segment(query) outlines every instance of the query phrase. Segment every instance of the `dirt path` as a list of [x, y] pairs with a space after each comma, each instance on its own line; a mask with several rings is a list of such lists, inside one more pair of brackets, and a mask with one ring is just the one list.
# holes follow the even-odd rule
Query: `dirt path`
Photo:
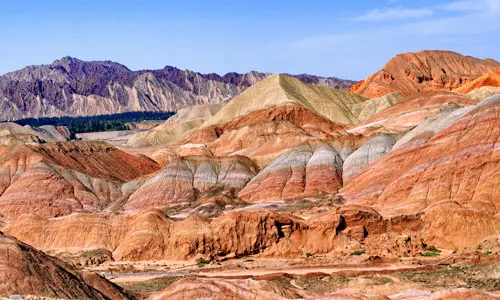
[[392, 264], [388, 265], [366, 266], [336, 266], [290, 267], [280, 269], [276, 268], [263, 268], [219, 271], [190, 270], [162, 272], [152, 272], [113, 274], [113, 278], [109, 278], [115, 283], [130, 282], [135, 282], [144, 281], [164, 276], [176, 276], [191, 275], [203, 277], [232, 278], [237, 278], [241, 279], [248, 278], [253, 278], [258, 279], [261, 277], [266, 279], [281, 276], [286, 274], [291, 275], [306, 276], [322, 276], [340, 274], [347, 276], [352, 276], [378, 274], [387, 274], [406, 271], [415, 271], [434, 270], [440, 267], [436, 265], [405, 265]]
[[285, 274], [305, 276], [309, 275], [316, 276], [323, 274], [327, 275], [336, 274], [341, 274], [347, 276], [375, 274], [377, 273], [385, 274], [397, 272], [423, 270], [430, 270], [440, 268], [436, 265], [402, 265], [392, 264], [390, 265], [364, 266], [343, 266], [299, 267], [292, 267], [280, 269], [258, 269], [236, 270], [205, 272], [204, 271], [196, 272], [196, 275], [208, 277], [241, 278], [246, 278], [272, 275], [277, 274]]
[[108, 277], [106, 278], [115, 283], [130, 282], [136, 282], [145, 281], [159, 277], [168, 276], [182, 276], [190, 273], [187, 271], [170, 271], [166, 272], [150, 272], [128, 273], [114, 273], [112, 278]]

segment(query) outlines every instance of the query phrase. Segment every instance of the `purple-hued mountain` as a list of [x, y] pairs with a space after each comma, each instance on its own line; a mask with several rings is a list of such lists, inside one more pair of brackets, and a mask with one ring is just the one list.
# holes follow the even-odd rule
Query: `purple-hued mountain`
[[[221, 76], [214, 74], [202, 74], [169, 66], [158, 70], [150, 70], [132, 71], [123, 65], [109, 61], [93, 61], [89, 62], [70, 57], [65, 57], [48, 65], [29, 66], [17, 71], [0, 76], [0, 120], [12, 120], [31, 117], [76, 116], [83, 116], [135, 111], [175, 111], [194, 104], [217, 103], [227, 100], [240, 93], [248, 87], [270, 75], [253, 71], [243, 74], [231, 73]], [[334, 88], [347, 89], [356, 82], [332, 77], [327, 78], [304, 74], [287, 76], [296, 77], [305, 82]]]

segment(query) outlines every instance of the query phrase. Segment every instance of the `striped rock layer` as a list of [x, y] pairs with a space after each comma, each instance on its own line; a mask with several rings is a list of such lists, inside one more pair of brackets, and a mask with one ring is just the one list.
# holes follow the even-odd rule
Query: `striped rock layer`
[[158, 172], [142, 179], [144, 181], [130, 196], [124, 206], [125, 210], [142, 210], [150, 208], [164, 208], [172, 204], [179, 204], [188, 203], [194, 201], [207, 192], [212, 191], [231, 190], [229, 189], [239, 190], [244, 187], [249, 180], [257, 174], [258, 168], [251, 160], [246, 157], [238, 156], [222, 157], [210, 156], [188, 156], [175, 159]]
[[346, 158], [343, 164], [343, 170], [342, 177], [344, 185], [348, 183], [353, 177], [362, 171], [372, 162], [376, 160], [389, 152], [392, 148], [395, 142], [395, 138], [389, 135], [379, 135], [371, 138], [359, 148]]
[[132, 179], [158, 170], [159, 166], [149, 159], [136, 157], [121, 151], [107, 144], [99, 142], [76, 142], [52, 143], [35, 146], [19, 145], [0, 149], [0, 214], [6, 216], [14, 216], [26, 213], [32, 213], [44, 216], [60, 216], [70, 214], [77, 211], [100, 211], [114, 201], [124, 196], [121, 189], [123, 183]]
[[449, 106], [450, 104], [463, 106], [476, 104], [477, 102], [463, 95], [447, 92], [439, 92], [431, 91], [429, 92], [422, 92], [405, 98], [394, 105], [374, 115], [362, 122], [355, 125], [346, 131], [352, 134], [360, 134], [365, 136], [369, 136], [384, 133], [396, 134], [405, 133], [419, 124], [427, 118], [436, 114], [441, 110]]
[[[384, 215], [397, 214], [407, 214], [424, 211], [429, 221], [426, 233], [429, 239], [434, 240], [437, 244], [449, 247], [460, 247], [478, 242], [490, 236], [500, 234], [497, 214], [500, 210], [500, 154], [498, 146], [500, 139], [500, 96], [494, 96], [483, 101], [471, 109], [463, 111], [463, 116], [451, 116], [452, 122], [447, 126], [443, 126], [441, 121], [434, 131], [425, 131], [425, 140], [398, 148], [374, 162], [363, 172], [354, 177], [340, 192], [348, 202], [373, 206]], [[421, 138], [417, 134], [412, 140]]]
[[251, 202], [274, 201], [278, 200], [293, 199], [310, 196], [316, 196], [335, 193], [342, 185], [342, 167], [343, 161], [342, 154], [351, 151], [348, 144], [339, 149], [327, 142], [319, 141], [312, 141], [300, 145], [296, 147], [275, 159], [255, 176], [238, 195], [246, 201]]

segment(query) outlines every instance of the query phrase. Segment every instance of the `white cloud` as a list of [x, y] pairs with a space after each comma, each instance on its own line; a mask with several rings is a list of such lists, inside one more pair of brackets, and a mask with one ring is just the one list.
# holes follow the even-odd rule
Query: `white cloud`
[[410, 40], [421, 41], [426, 38], [430, 37], [445, 38], [456, 38], [465, 41], [467, 36], [472, 36], [480, 34], [496, 34], [500, 32], [500, 23], [497, 22], [498, 14], [488, 14], [481, 12], [474, 12], [476, 13], [448, 17], [434, 18], [430, 20], [425, 20], [405, 23], [397, 26], [383, 26], [360, 30], [356, 30], [336, 34], [308, 37], [295, 42], [294, 46], [300, 48], [317, 48], [332, 47], [336, 45], [357, 44], [361, 45], [376, 42], [394, 42], [399, 41], [401, 42]]
[[428, 8], [417, 9], [395, 8], [389, 9], [376, 9], [369, 12], [365, 14], [359, 16], [353, 19], [355, 21], [387, 21], [407, 19], [414, 18], [421, 18], [433, 15], [434, 11]]
[[496, 13], [500, 12], [500, 0], [462, 0], [458, 1], [455, 1], [441, 7], [441, 9], [450, 11], [471, 12], [477, 12]]

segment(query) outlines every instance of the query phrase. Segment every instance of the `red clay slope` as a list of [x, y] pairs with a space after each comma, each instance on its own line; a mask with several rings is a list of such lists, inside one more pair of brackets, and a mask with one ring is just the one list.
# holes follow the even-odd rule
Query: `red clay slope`
[[407, 96], [412, 95], [421, 91], [434, 90], [450, 91], [457, 88], [466, 83], [473, 80], [487, 72], [491, 72], [500, 67], [500, 63], [491, 59], [485, 59], [483, 60], [449, 51], [431, 51], [427, 50], [414, 53], [406, 53], [400, 54], [391, 59], [382, 69], [350, 88], [349, 91], [366, 97], [373, 98], [381, 96], [391, 92], [398, 91]]

